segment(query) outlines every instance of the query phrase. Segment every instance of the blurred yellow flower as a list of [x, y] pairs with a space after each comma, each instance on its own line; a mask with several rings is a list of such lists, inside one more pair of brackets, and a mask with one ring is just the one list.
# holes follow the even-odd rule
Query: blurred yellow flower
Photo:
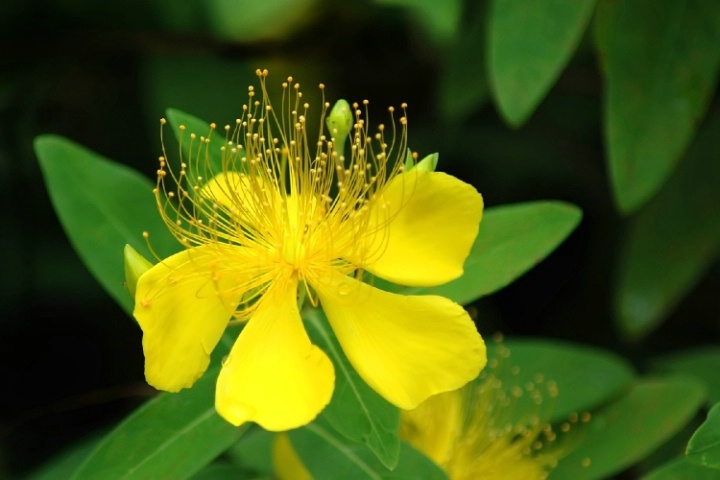
[[[560, 441], [549, 420], [558, 390], [554, 382], [545, 380], [542, 375], [536, 375], [535, 380], [524, 385], [506, 385], [518, 371], [518, 367], [513, 367], [502, 374], [497, 373], [499, 360], [508, 360], [509, 351], [505, 346], [498, 345], [499, 359], [493, 358], [478, 380], [458, 390], [437, 395], [430, 398], [413, 411], [403, 412], [400, 436], [443, 468], [451, 480], [503, 480], [508, 479], [541, 480], [547, 478], [559, 459], [568, 454], [574, 442], [568, 437]], [[566, 435], [575, 423], [589, 421], [590, 413], [573, 414], [559, 426], [561, 434]]]
[[134, 314], [142, 329], [146, 380], [157, 389], [173, 391], [191, 387], [202, 374], [231, 317], [247, 323], [224, 362], [216, 387], [216, 410], [233, 425], [252, 420], [270, 431], [288, 430], [310, 422], [329, 402], [334, 388], [334, 367], [325, 353], [311, 343], [303, 327], [299, 307], [303, 298], [315, 305], [321, 304], [348, 359], [366, 382], [391, 403], [410, 410], [433, 394], [457, 389], [478, 375], [486, 362], [485, 345], [468, 314], [456, 303], [439, 296], [407, 296], [389, 293], [362, 282], [363, 271], [408, 286], [436, 286], [459, 277], [479, 227], [483, 206], [482, 198], [473, 187], [445, 174], [418, 169], [403, 170], [407, 122], [403, 112], [399, 141], [392, 119], [392, 140], [387, 144], [383, 124], [371, 135], [361, 106], [355, 104], [347, 114], [350, 156], [344, 156], [342, 124], [325, 136], [322, 127], [329, 103], [321, 108], [318, 140], [308, 139], [308, 105], [291, 77], [283, 85], [282, 109], [272, 109], [265, 86], [266, 71], [259, 71], [262, 97], [249, 86], [249, 101], [234, 127], [226, 126], [221, 168], [213, 167], [209, 148], [215, 125], [207, 137], [190, 136], [192, 156], [174, 170], [164, 156], [159, 159], [158, 182], [155, 192], [160, 214], [185, 250], [160, 261], [138, 279]]

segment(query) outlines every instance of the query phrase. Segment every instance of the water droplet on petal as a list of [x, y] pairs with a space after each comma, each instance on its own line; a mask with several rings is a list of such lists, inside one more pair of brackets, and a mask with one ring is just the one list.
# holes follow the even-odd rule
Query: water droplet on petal
[[350, 285], [347, 283], [343, 282], [338, 285], [338, 293], [343, 296], [348, 294], [350, 291]]

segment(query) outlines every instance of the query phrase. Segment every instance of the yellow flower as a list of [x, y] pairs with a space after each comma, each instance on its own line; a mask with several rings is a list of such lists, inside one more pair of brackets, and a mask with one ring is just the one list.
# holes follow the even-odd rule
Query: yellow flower
[[458, 388], [477, 376], [485, 364], [485, 346], [468, 314], [456, 303], [438, 296], [406, 296], [389, 293], [362, 282], [363, 271], [408, 286], [429, 286], [445, 283], [460, 276], [482, 216], [482, 198], [473, 187], [443, 173], [411, 170], [404, 173], [401, 160], [406, 150], [406, 118], [400, 118], [402, 136], [396, 143], [394, 120], [392, 141], [387, 145], [383, 125], [370, 135], [363, 111], [354, 104], [348, 158], [334, 137], [321, 131], [329, 103], [323, 104], [317, 140], [308, 139], [308, 104], [303, 102], [298, 83], [284, 82], [282, 108], [276, 111], [270, 104], [265, 85], [266, 71], [259, 71], [262, 98], [249, 86], [249, 101], [235, 127], [226, 126], [221, 169], [211, 164], [210, 137], [191, 136], [191, 157], [172, 170], [166, 155], [160, 158], [156, 194], [159, 210], [171, 232], [186, 249], [161, 261], [138, 279], [134, 314], [142, 329], [146, 380], [160, 390], [173, 391], [191, 387], [207, 368], [211, 353], [231, 319], [248, 322], [223, 363], [216, 390], [216, 410], [233, 425], [252, 420], [270, 431], [288, 430], [310, 422], [330, 401], [334, 385], [334, 367], [325, 353], [311, 343], [302, 325], [297, 296], [321, 305], [349, 361], [367, 383], [390, 402], [404, 409], [412, 409], [431, 395]]
[[[445, 471], [451, 480], [500, 480], [509, 479], [542, 480], [548, 477], [560, 458], [568, 454], [573, 444], [572, 438], [566, 436], [560, 441], [552, 426], [548, 423], [557, 389], [554, 382], [544, 380], [543, 375], [537, 375], [534, 382], [523, 385], [508, 386], [500, 378], [510, 379], [517, 367], [498, 375], [498, 359], [493, 359], [478, 380], [458, 390], [444, 393], [431, 397], [416, 409], [402, 414], [400, 436], [431, 459]], [[587, 422], [590, 418], [589, 412], [581, 415], [573, 414], [560, 427], [561, 435], [567, 435], [572, 425], [580, 421]], [[509, 351], [501, 344], [498, 348], [501, 359], [507, 359]], [[519, 400], [524, 397], [528, 400], [522, 404]], [[534, 406], [528, 411], [527, 404]]]

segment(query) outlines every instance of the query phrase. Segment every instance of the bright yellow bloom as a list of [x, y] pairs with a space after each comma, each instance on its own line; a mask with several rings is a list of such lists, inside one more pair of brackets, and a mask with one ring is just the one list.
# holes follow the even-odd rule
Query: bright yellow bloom
[[262, 89], [261, 99], [250, 86], [250, 100], [234, 127], [226, 126], [221, 169], [211, 166], [210, 138], [191, 135], [193, 154], [174, 171], [164, 155], [160, 160], [156, 198], [165, 223], [186, 249], [161, 261], [138, 279], [134, 314], [142, 329], [146, 380], [158, 389], [173, 391], [191, 387], [208, 366], [211, 353], [231, 319], [248, 322], [223, 363], [216, 390], [216, 411], [234, 425], [253, 420], [268, 430], [287, 430], [310, 422], [331, 400], [334, 384], [334, 367], [325, 353], [311, 343], [302, 324], [297, 295], [322, 306], [348, 359], [366, 382], [390, 402], [404, 409], [412, 409], [431, 395], [458, 388], [477, 376], [485, 364], [485, 346], [468, 314], [456, 303], [438, 296], [406, 296], [388, 293], [362, 282], [363, 271], [408, 286], [432, 286], [460, 277], [464, 262], [478, 231], [484, 203], [474, 188], [444, 173], [402, 169], [406, 146], [406, 119], [400, 118], [402, 136], [396, 144], [393, 120], [393, 139], [388, 146], [382, 124], [372, 136], [357, 104], [352, 107], [349, 157], [321, 127], [329, 104], [323, 104], [317, 141], [308, 140], [308, 104], [303, 103], [298, 84], [284, 83], [282, 109], [272, 109], [265, 87], [266, 71], [258, 71]]

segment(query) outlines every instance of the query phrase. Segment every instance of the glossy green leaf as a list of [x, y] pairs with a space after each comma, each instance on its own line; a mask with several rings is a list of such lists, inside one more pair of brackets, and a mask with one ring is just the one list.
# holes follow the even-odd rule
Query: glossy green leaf
[[[511, 354], [506, 358], [501, 358], [501, 369], [495, 374], [510, 388], [514, 385], [524, 386], [540, 375], [546, 380], [555, 382], [559, 393], [552, 401], [552, 414], [550, 418], [552, 422], [563, 421], [571, 414], [591, 410], [604, 404], [618, 397], [629, 388], [634, 378], [633, 368], [620, 357], [609, 352], [587, 346], [576, 345], [556, 340], [541, 340], [505, 339], [499, 348], [505, 347]], [[531, 412], [538, 410], [531, 397], [526, 395], [518, 401], [516, 409]], [[489, 356], [495, 356], [499, 345], [489, 343]]]
[[503, 288], [537, 264], [553, 251], [577, 226], [582, 216], [581, 210], [577, 207], [567, 203], [555, 201], [541, 201], [489, 208], [485, 211], [478, 236], [465, 263], [463, 277], [438, 287], [426, 288], [408, 288], [400, 290], [407, 293], [435, 294], [445, 296], [461, 304], [466, 304]]
[[720, 377], [717, 372], [720, 372], [720, 346], [708, 346], [690, 349], [670, 354], [656, 358], [652, 362], [653, 367], [660, 371], [681, 374], [694, 377], [703, 382], [707, 388], [709, 404], [714, 404], [720, 402]]
[[274, 471], [272, 451], [273, 447], [273, 443], [276, 433], [267, 431], [255, 425], [237, 443], [232, 446], [224, 453], [224, 457], [228, 458], [232, 463], [254, 472], [261, 476], [272, 476]]
[[262, 478], [241, 468], [238, 466], [228, 462], [216, 462], [207, 466], [191, 477], [191, 480], [259, 480]]
[[317, 309], [307, 309], [304, 314], [309, 335], [314, 342], [328, 354], [334, 364], [336, 377], [335, 388], [331, 402], [321, 414], [333, 428], [351, 440], [365, 444], [387, 468], [392, 469], [397, 465], [400, 452], [399, 428], [400, 414], [399, 409], [389, 403], [367, 385], [355, 371], [345, 356], [323, 312]]
[[671, 174], [682, 154], [690, 142], [705, 112], [715, 86], [720, 65], [720, 11], [715, 0], [669, 0], [660, 8], [655, 0], [614, 1], [605, 0], [599, 4], [596, 28], [598, 46], [606, 81], [605, 96], [605, 132], [612, 186], [617, 204], [621, 211], [628, 213], [634, 211], [655, 194]]
[[373, 454], [363, 446], [339, 435], [323, 421], [319, 420], [299, 429], [289, 432], [291, 443], [305, 466], [312, 475], [314, 480], [365, 480], [369, 479], [376, 480], [384, 479], [403, 480], [447, 480], [447, 475], [430, 460], [405, 443], [401, 443], [399, 461], [395, 469], [391, 471], [381, 464]]
[[54, 208], [73, 246], [87, 267], [106, 290], [129, 314], [133, 310], [132, 299], [121, 283], [124, 279], [123, 252], [125, 244], [131, 244], [146, 258], [153, 258], [142, 235], [144, 231], [149, 231], [153, 249], [160, 255], [167, 255], [179, 248], [158, 214], [154, 196], [152, 192], [154, 185], [144, 176], [125, 166], [111, 161], [69, 140], [55, 135], [44, 135], [35, 140], [35, 149]]
[[594, 413], [585, 431], [580, 433], [577, 448], [561, 460], [549, 478], [553, 480], [590, 480], [606, 478], [624, 469], [640, 460], [667, 441], [691, 419], [705, 400], [705, 391], [702, 384], [693, 379], [682, 377], [663, 377], [639, 380], [627, 394], [608, 406]]
[[221, 453], [238, 440], [247, 427], [236, 428], [224, 420], [215, 412], [214, 401], [215, 383], [219, 369], [215, 367], [205, 373], [192, 388], [176, 393], [164, 393], [146, 403], [120, 424], [101, 441], [93, 452], [70, 478], [74, 480], [121, 480], [163, 478], [183, 479], [188, 478], [210, 463]]
[[687, 446], [686, 453], [687, 459], [696, 464], [717, 469], [720, 469], [720, 403], [716, 403], [709, 412], [706, 420], [695, 432], [691, 438]]
[[438, 107], [446, 119], [455, 122], [464, 120], [477, 110], [488, 99], [489, 91], [485, 67], [485, 50], [484, 46], [486, 34], [485, 22], [486, 4], [475, 5], [476, 10], [464, 30], [460, 32], [454, 44], [447, 55], [447, 63], [444, 68], [440, 70], [440, 79]]
[[657, 468], [642, 477], [642, 480], [720, 480], [720, 470], [705, 467], [691, 463], [685, 458], [679, 458]]
[[555, 82], [577, 47], [593, 11], [596, 0], [493, 0], [490, 5], [488, 20], [488, 70], [491, 88], [500, 112], [508, 123], [517, 126], [525, 122]]
[[720, 164], [717, 160], [720, 147], [720, 115], [715, 115], [703, 129], [675, 174], [662, 191], [633, 219], [620, 253], [619, 273], [614, 303], [617, 321], [621, 330], [630, 338], [639, 338], [649, 333], [663, 321], [706, 272], [712, 261], [720, 255], [720, 202]]

